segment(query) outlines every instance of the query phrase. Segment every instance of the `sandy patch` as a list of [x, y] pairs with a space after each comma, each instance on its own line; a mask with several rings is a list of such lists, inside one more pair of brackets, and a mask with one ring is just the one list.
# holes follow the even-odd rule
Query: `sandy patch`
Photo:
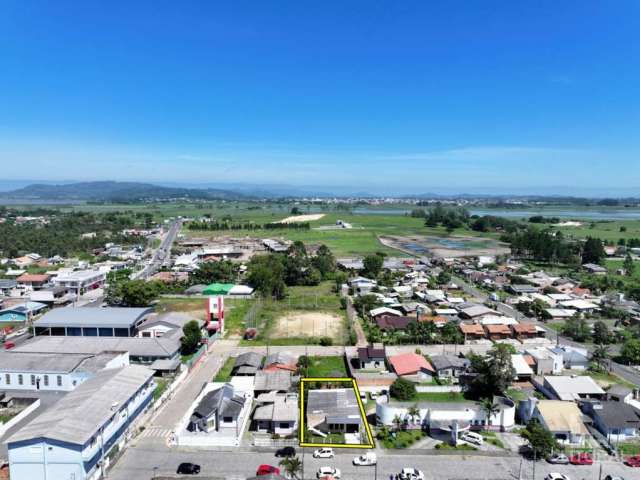
[[324, 217], [326, 215], [322, 213], [323, 214], [317, 214], [297, 215], [288, 217], [276, 223], [290, 223], [309, 222], [318, 220]]
[[338, 336], [342, 332], [343, 326], [343, 319], [340, 315], [320, 312], [291, 312], [277, 319], [275, 325], [272, 336], [281, 338], [296, 337], [319, 337], [323, 336], [334, 337]]
[[567, 222], [563, 222], [555, 224], [552, 226], [561, 227], [580, 227], [583, 225], [582, 222], [574, 221], [565, 221]]

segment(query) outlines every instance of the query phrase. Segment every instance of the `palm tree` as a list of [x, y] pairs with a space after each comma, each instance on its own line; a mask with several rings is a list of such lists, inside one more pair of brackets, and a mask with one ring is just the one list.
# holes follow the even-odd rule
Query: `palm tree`
[[491, 425], [491, 417], [500, 411], [500, 408], [498, 404], [495, 404], [491, 398], [487, 398], [482, 401], [481, 407], [484, 412], [487, 419], [487, 430]]
[[295, 457], [288, 457], [281, 460], [279, 464], [284, 470], [287, 475], [292, 479], [299, 479], [298, 474], [302, 469], [302, 463], [297, 456]]
[[416, 404], [408, 408], [407, 412], [410, 417], [411, 417], [412, 421], [412, 423], [415, 423], [415, 417], [419, 418], [420, 414], [420, 410]]
[[393, 424], [394, 424], [396, 428], [396, 432], [400, 430], [400, 427], [403, 421], [401, 417], [397, 414], [396, 414], [393, 419]]
[[592, 361], [593, 359], [601, 370], [603, 365], [606, 361], [610, 357], [609, 346], [605, 345], [597, 345], [594, 350], [592, 354]]

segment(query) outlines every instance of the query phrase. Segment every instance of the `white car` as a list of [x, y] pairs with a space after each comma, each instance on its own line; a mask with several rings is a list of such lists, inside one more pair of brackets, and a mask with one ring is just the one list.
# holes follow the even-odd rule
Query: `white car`
[[396, 477], [397, 480], [424, 480], [425, 478], [423, 472], [417, 469], [413, 468], [403, 468], [402, 470]]
[[556, 472], [553, 472], [548, 474], [545, 478], [545, 480], [569, 480], [571, 479], [567, 476]]
[[474, 432], [465, 432], [461, 437], [461, 439], [469, 443], [471, 443], [479, 446], [483, 444], [483, 438], [481, 435]]
[[353, 464], [357, 466], [368, 466], [375, 465], [377, 462], [377, 457], [375, 453], [366, 453], [353, 459]]
[[317, 473], [317, 478], [322, 478], [326, 476], [332, 477], [337, 480], [341, 478], [341, 474], [340, 470], [334, 467], [324, 466], [326, 467], [320, 467]]
[[313, 457], [316, 458], [332, 458], [334, 457], [334, 453], [332, 448], [322, 448], [315, 450], [313, 453]]

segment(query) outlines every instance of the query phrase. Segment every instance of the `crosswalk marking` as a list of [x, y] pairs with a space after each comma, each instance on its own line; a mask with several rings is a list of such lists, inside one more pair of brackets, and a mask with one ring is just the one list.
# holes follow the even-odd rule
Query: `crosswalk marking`
[[138, 436], [141, 438], [168, 438], [171, 434], [171, 430], [166, 428], [158, 427], [148, 427]]

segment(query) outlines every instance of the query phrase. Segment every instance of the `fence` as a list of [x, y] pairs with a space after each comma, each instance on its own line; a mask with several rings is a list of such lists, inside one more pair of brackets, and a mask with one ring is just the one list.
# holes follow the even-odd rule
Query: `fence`
[[253, 444], [255, 447], [259, 447], [280, 448], [289, 446], [296, 447], [298, 446], [299, 442], [298, 438], [284, 439], [281, 438], [277, 439], [272, 438], [271, 435], [266, 435], [254, 434], [253, 439]]
[[193, 367], [207, 351], [207, 345], [202, 345], [190, 359], [185, 362], [188, 369], [190, 371]]

